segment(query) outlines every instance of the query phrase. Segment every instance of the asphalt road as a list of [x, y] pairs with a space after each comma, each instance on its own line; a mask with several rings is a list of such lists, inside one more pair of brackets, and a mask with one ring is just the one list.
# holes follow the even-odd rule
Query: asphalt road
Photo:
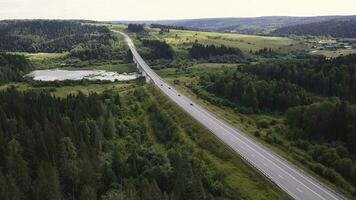
[[136, 62], [141, 66], [144, 71], [158, 87], [178, 105], [213, 133], [218, 138], [224, 143], [230, 147], [244, 159], [287, 193], [295, 199], [306, 200], [337, 200], [344, 199], [346, 198], [336, 193], [302, 171], [284, 159], [274, 153], [239, 130], [233, 127], [198, 105], [188, 98], [176, 90], [155, 73], [145, 62], [138, 53], [131, 39], [124, 33], [117, 32], [124, 36]]

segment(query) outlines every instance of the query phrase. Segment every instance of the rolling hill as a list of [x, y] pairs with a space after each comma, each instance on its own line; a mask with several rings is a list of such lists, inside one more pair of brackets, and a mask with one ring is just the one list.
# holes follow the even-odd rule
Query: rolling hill
[[325, 36], [329, 35], [335, 37], [351, 38], [355, 38], [356, 36], [356, 20], [348, 20], [344, 21], [336, 20], [329, 20], [331, 21], [318, 22], [316, 23], [302, 24], [291, 26], [283, 27], [276, 30], [272, 32], [272, 34], [281, 35], [292, 35], [290, 34], [299, 35], [306, 35], [321, 36]]
[[306, 17], [297, 17], [275, 16], [271, 16], [269, 17], [241, 18], [214, 18], [196, 19], [174, 20], [143, 21], [114, 21], [114, 23], [134, 23], [153, 24], [157, 24], [186, 27], [193, 30], [197, 30], [217, 32], [232, 32], [248, 34], [268, 34], [280, 28], [285, 27], [303, 24], [318, 23], [333, 20], [345, 21], [350, 20], [356, 20], [356, 16], [328, 16]]

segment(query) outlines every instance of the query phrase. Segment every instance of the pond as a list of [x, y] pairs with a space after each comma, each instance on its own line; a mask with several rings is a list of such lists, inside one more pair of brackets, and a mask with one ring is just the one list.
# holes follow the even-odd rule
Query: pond
[[36, 70], [26, 75], [26, 77], [30, 77], [34, 80], [43, 81], [52, 81], [75, 80], [80, 80], [84, 79], [93, 80], [100, 80], [113, 81], [111, 82], [118, 81], [124, 81], [133, 80], [139, 77], [141, 75], [137, 73], [124, 73], [120, 74], [116, 72], [110, 72], [102, 70], [62, 70], [56, 69], [54, 70]]

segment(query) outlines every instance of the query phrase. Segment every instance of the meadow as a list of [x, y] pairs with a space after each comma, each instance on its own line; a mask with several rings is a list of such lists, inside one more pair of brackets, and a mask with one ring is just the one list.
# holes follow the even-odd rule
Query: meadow
[[191, 45], [196, 42], [201, 43], [207, 45], [215, 45], [219, 46], [224, 45], [228, 47], [235, 47], [240, 48], [243, 52], [247, 53], [251, 51], [257, 51], [264, 48], [271, 48], [277, 52], [287, 54], [295, 51], [308, 49], [308, 46], [289, 38], [285, 37], [258, 36], [256, 35], [232, 34], [226, 33], [202, 32], [182, 30], [170, 30], [170, 32], [162, 35], [159, 34], [159, 29], [149, 29], [148, 33], [154, 38], [158, 39], [162, 39], [174, 47], [178, 49], [185, 49]]

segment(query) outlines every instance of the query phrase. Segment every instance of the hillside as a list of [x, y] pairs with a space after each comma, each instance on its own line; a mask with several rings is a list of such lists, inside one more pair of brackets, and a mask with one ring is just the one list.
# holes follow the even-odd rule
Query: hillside
[[121, 23], [135, 23], [154, 24], [158, 24], [175, 26], [179, 26], [187, 28], [194, 30], [199, 30], [217, 32], [232, 32], [248, 34], [267, 34], [279, 28], [293, 25], [313, 23], [326, 21], [334, 19], [343, 20], [356, 19], [356, 16], [331, 16], [309, 17], [296, 17], [274, 16], [269, 17], [242, 18], [214, 18], [196, 19], [174, 20], [143, 21], [115, 21]]
[[70, 51], [79, 44], [94, 46], [96, 41], [105, 45], [109, 45], [112, 39], [109, 30], [103, 26], [96, 26], [84, 25], [76, 21], [31, 20], [10, 20], [8, 21], [0, 21], [0, 51], [3, 52], [9, 51], [16, 52], [60, 52]]
[[329, 35], [335, 37], [339, 37], [352, 38], [356, 37], [356, 20], [348, 20], [344, 21], [336, 20], [331, 20], [329, 21], [319, 22], [306, 24], [302, 24], [291, 26], [283, 27], [276, 30], [272, 32], [273, 34], [280, 35], [288, 35], [292, 34], [297, 35], [306, 35], [321, 36], [325, 36]]

